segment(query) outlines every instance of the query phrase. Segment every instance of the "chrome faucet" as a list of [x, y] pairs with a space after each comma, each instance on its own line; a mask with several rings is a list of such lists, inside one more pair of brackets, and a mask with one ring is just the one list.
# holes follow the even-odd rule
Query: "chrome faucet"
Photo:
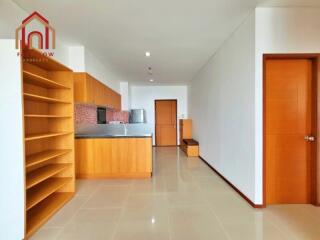
[[127, 124], [125, 123], [123, 123], [124, 129], [124, 134], [127, 135], [127, 129], [128, 131], [127, 127]]

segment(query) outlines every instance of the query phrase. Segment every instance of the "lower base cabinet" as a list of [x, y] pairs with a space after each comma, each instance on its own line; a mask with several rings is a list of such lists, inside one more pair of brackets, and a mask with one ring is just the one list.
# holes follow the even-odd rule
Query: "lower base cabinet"
[[152, 137], [146, 137], [144, 138], [98, 138], [76, 139], [75, 143], [76, 163], [76, 177], [79, 178], [147, 178], [151, 177], [152, 171]]

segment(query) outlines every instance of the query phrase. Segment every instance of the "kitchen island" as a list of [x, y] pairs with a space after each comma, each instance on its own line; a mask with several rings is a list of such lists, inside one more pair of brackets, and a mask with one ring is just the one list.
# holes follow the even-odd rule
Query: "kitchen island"
[[77, 178], [150, 178], [152, 175], [152, 135], [133, 128], [120, 126], [102, 127], [97, 126], [97, 127], [79, 131], [76, 135], [75, 145], [76, 173]]

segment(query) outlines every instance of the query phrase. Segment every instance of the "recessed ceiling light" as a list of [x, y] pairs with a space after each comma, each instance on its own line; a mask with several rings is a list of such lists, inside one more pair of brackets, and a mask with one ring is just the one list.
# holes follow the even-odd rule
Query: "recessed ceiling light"
[[153, 82], [154, 82], [154, 79], [151, 79], [148, 81]]
[[145, 52], [146, 57], [150, 57], [151, 55], [151, 53], [147, 51], [146, 54]]

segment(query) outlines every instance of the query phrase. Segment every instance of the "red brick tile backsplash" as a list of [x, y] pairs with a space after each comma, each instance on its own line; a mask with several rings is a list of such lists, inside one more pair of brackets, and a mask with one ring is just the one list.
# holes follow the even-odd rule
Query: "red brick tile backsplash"
[[85, 123], [90, 124], [96, 124], [97, 122], [97, 107], [92, 105], [79, 104], [75, 104], [75, 123], [77, 124], [81, 124]]
[[[76, 103], [74, 108], [75, 114], [75, 123], [78, 124], [96, 124], [97, 122], [97, 107], [94, 105], [89, 105]], [[120, 111], [109, 109], [107, 109], [106, 118], [107, 122], [113, 121], [117, 121], [125, 123], [129, 123], [129, 112], [127, 111]]]

